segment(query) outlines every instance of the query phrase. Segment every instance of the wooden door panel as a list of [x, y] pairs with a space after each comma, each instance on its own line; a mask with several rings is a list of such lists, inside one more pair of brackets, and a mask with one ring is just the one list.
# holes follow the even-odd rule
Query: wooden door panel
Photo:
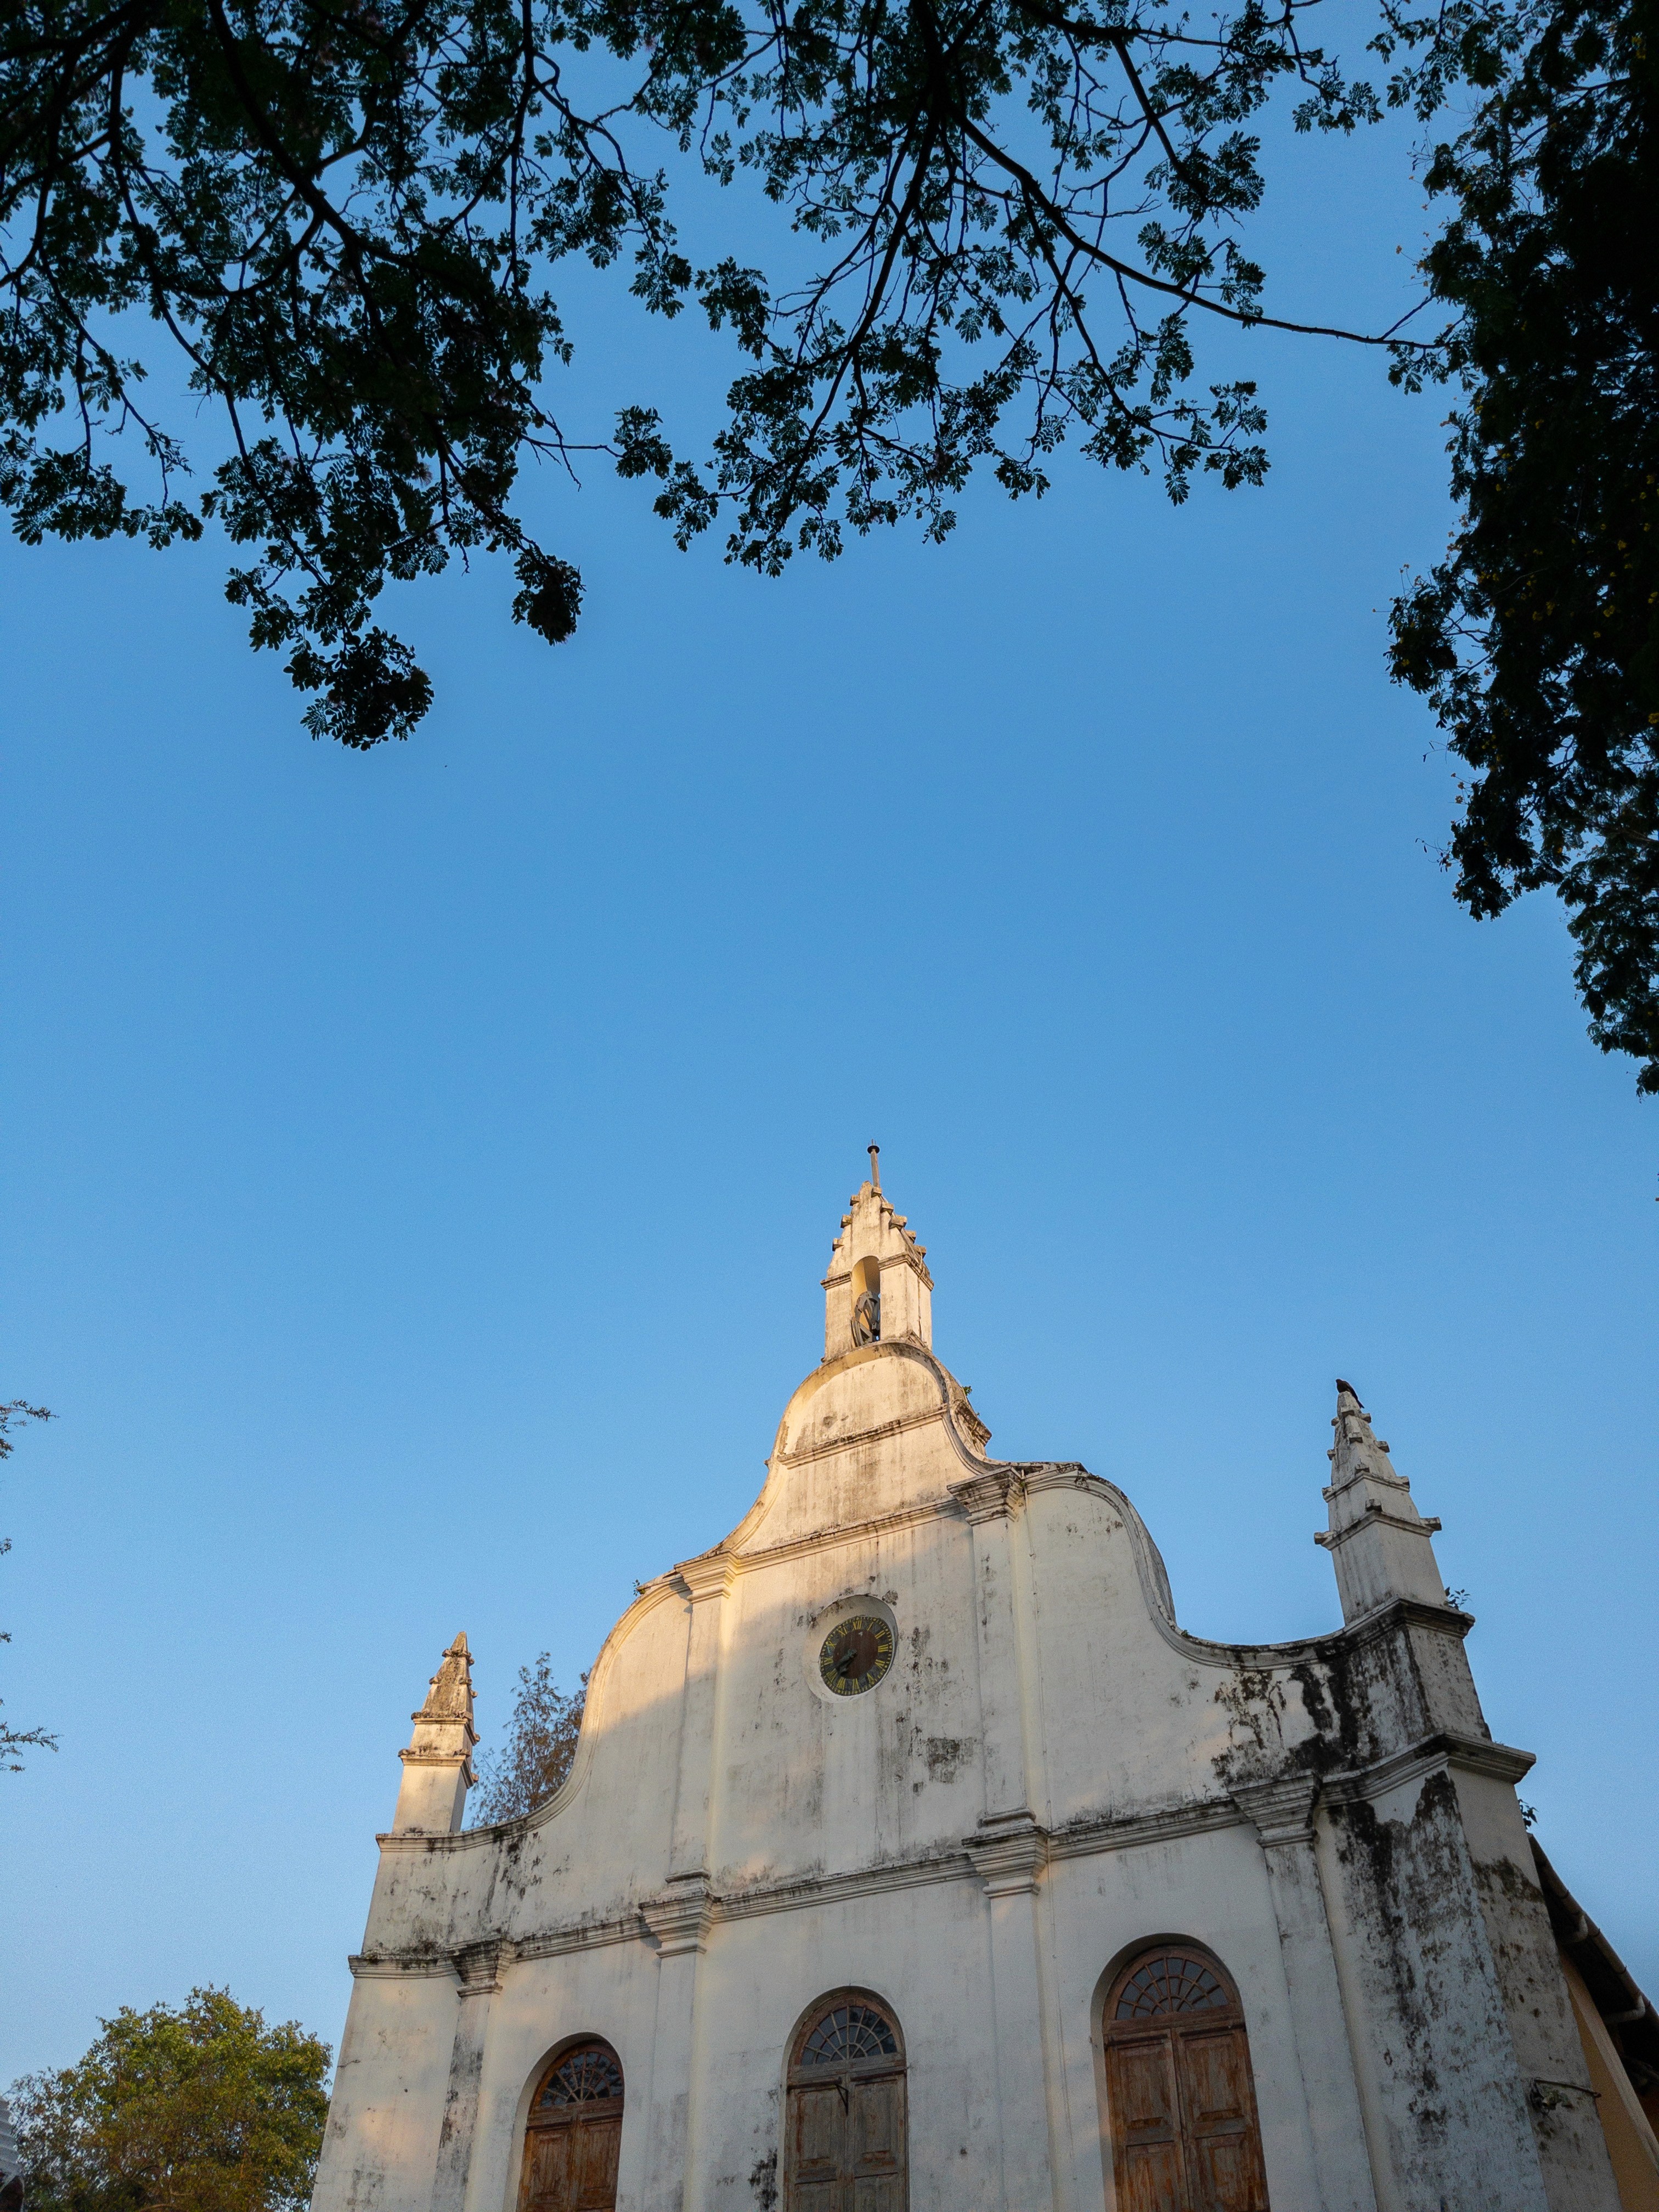
[[1262, 2189], [1260, 2163], [1253, 2140], [1244, 2134], [1197, 2142], [1189, 2148], [1188, 2161], [1192, 2184], [1192, 2212], [1266, 2212], [1266, 2197]]
[[895, 2172], [884, 2177], [866, 2176], [855, 2179], [848, 2187], [844, 2200], [850, 2212], [905, 2212], [904, 2179], [902, 2172]]
[[520, 2212], [614, 2212], [623, 2118], [619, 2112], [590, 2117], [528, 2131]]
[[789, 2120], [784, 2212], [905, 2212], [908, 2189], [904, 2079], [902, 2075], [800, 2082], [788, 2091]]
[[621, 2132], [621, 2116], [612, 2119], [589, 2119], [571, 2131], [575, 2140], [572, 2162], [574, 2184], [572, 2212], [611, 2212], [615, 2203]]
[[1231, 2027], [1218, 2032], [1182, 2034], [1176, 2039], [1183, 2108], [1189, 2125], [1201, 2132], [1218, 2127], [1248, 2126], [1250, 2100], [1248, 2085], [1248, 2066], [1242, 2028]]
[[521, 2203], [525, 2212], [566, 2212], [570, 2202], [572, 2130], [562, 2128], [531, 2131], [527, 2140]]
[[1118, 2212], [1268, 2212], [1245, 2031], [1236, 2021], [1216, 2026], [1166, 2024], [1115, 2032], [1106, 2045], [1106, 2078]]
[[1176, 2040], [1194, 2212], [1265, 2212], [1266, 2195], [1244, 2029], [1237, 2025], [1223, 2029], [1178, 2035]]
[[791, 2212], [843, 2212], [842, 2196], [843, 2185], [837, 2176], [815, 2181], [795, 2179], [791, 2183], [787, 2201]]
[[878, 2176], [898, 2172], [901, 2161], [904, 2138], [902, 2082], [896, 2078], [855, 2081], [850, 2085], [848, 2133], [850, 2172], [853, 2177]]
[[791, 2093], [793, 2172], [797, 2182], [805, 2183], [829, 2180], [838, 2184], [842, 2177], [847, 2135], [846, 2113], [840, 2086], [833, 2084], [798, 2088]]
[[1118, 2212], [1189, 2212], [1183, 2186], [1179, 2145], [1172, 2142], [1117, 2148], [1115, 2171]]
[[852, 2082], [849, 2092], [848, 2132], [848, 2170], [851, 2182], [845, 2198], [848, 2212], [905, 2212], [905, 2124], [904, 2081], [898, 2076]]
[[1162, 2033], [1116, 2044], [1109, 2048], [1109, 2087], [1115, 2124], [1127, 2142], [1174, 2141], [1178, 2127], [1178, 2109], [1169, 2034]]
[[1113, 2118], [1115, 2177], [1121, 2212], [1187, 2212], [1181, 2151], [1176, 2080], [1169, 2036], [1164, 2032], [1108, 2046], [1109, 2094]]

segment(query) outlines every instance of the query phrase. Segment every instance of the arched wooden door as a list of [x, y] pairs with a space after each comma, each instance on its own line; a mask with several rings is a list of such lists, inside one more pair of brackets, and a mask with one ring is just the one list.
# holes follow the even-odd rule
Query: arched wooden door
[[615, 2052], [605, 2042], [592, 2039], [565, 2050], [550, 2066], [533, 2098], [527, 2121], [519, 2205], [520, 2212], [614, 2212], [623, 2105], [623, 2075]]
[[1197, 1947], [1161, 1942], [1129, 1961], [1109, 1990], [1103, 2021], [1106, 2098], [1118, 2212], [1267, 2212], [1267, 2198], [1247, 2036], [1237, 1993], [1218, 1963]]
[[847, 1990], [826, 1998], [811, 2009], [793, 2040], [787, 2078], [784, 2212], [905, 2212], [908, 2198], [907, 2118], [904, 2054], [898, 2028], [878, 2002], [860, 1991]]

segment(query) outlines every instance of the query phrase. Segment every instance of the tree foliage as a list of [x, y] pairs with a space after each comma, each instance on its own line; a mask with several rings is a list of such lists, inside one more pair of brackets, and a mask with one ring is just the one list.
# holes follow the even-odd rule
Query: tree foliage
[[1554, 0], [1496, 18], [1489, 43], [1469, 71], [1484, 90], [1469, 129], [1434, 152], [1426, 181], [1449, 202], [1449, 218], [1425, 264], [1434, 293], [1455, 311], [1441, 368], [1467, 394], [1451, 418], [1453, 488], [1462, 514], [1447, 556], [1395, 604], [1391, 650], [1395, 673], [1429, 697], [1468, 776], [1449, 848], [1459, 897], [1477, 917], [1498, 913], [1522, 890], [1553, 884], [1569, 908], [1579, 983], [1596, 1043], [1637, 1056], [1640, 1090], [1659, 1094], [1659, 11], [1651, 0]]
[[[22, 1754], [29, 1749], [58, 1749], [57, 1737], [42, 1728], [18, 1731], [0, 1719], [0, 1771], [21, 1771], [25, 1763]], [[21, 1398], [0, 1404], [0, 1462], [9, 1457], [15, 1448], [9, 1431], [13, 1421], [45, 1421], [53, 1418], [48, 1407], [31, 1405]], [[10, 1538], [0, 1538], [0, 1557], [10, 1553]], [[0, 1630], [0, 1643], [10, 1643], [10, 1632]]]
[[[1263, 416], [1248, 380], [1195, 386], [1193, 319], [1260, 319], [1263, 277], [1241, 240], [1263, 187], [1251, 121], [1280, 84], [1292, 88], [1304, 126], [1347, 130], [1378, 102], [1303, 33], [1313, 0], [1243, 0], [1205, 21], [1108, 0], [15, 0], [0, 37], [0, 490], [23, 538], [129, 535], [166, 545], [216, 521], [246, 556], [228, 582], [258, 645], [285, 651], [313, 731], [359, 747], [409, 732], [430, 700], [428, 680], [374, 613], [381, 589], [483, 546], [508, 550], [519, 574], [513, 614], [556, 643], [575, 625], [580, 577], [527, 534], [509, 506], [521, 459], [603, 442], [624, 473], [660, 479], [657, 506], [685, 540], [725, 516], [731, 557], [764, 568], [908, 514], [939, 536], [976, 462], [1014, 494], [1042, 490], [1049, 454], [1070, 430], [1106, 465], [1160, 468], [1177, 499], [1197, 471], [1235, 484], [1260, 479]], [[645, 307], [670, 317], [693, 304], [748, 357], [708, 457], [677, 455], [647, 394], [634, 396], [599, 439], [568, 440], [547, 389], [570, 344], [548, 280], [569, 256], [618, 270]], [[744, 179], [788, 217], [779, 275], [720, 254], [699, 268], [681, 247], [670, 191]], [[136, 345], [147, 319], [179, 350], [195, 392], [222, 411], [230, 451], [197, 491], [181, 429], [149, 401]], [[142, 482], [121, 472], [109, 432], [149, 457]]]
[[[1447, 220], [1423, 265], [1431, 311], [1389, 330], [1325, 333], [1382, 348], [1401, 382], [1450, 380], [1458, 534], [1395, 611], [1393, 670], [1429, 697], [1471, 779], [1450, 844], [1460, 897], [1479, 916], [1543, 884], [1568, 902], [1594, 1036], [1643, 1060], [1642, 1085], [1659, 1091], [1659, 818], [1650, 513], [1655, 465], [1654, 0], [1361, 0], [1358, 76], [1311, 35], [1321, 0], [1225, 0], [1200, 15], [1160, 0], [13, 0], [0, 29], [0, 494], [23, 538], [131, 536], [162, 546], [220, 526], [238, 550], [227, 589], [310, 700], [308, 727], [357, 748], [410, 733], [430, 703], [430, 681], [376, 612], [384, 589], [488, 548], [511, 556], [514, 617], [557, 644], [578, 623], [582, 580], [514, 510], [522, 463], [600, 450], [645, 487], [683, 544], [715, 527], [730, 559], [766, 571], [907, 517], [939, 538], [975, 470], [1015, 496], [1042, 493], [1063, 441], [1110, 470], [1157, 470], [1176, 501], [1204, 474], [1233, 487], [1261, 480], [1265, 417], [1254, 381], [1201, 367], [1201, 331], [1273, 321], [1248, 228], [1265, 189], [1261, 118], [1282, 94], [1299, 129], [1346, 132], [1395, 105], [1433, 127], [1455, 94], [1462, 125], [1425, 168]], [[652, 392], [616, 390], [607, 421], [568, 426], [552, 390], [573, 344], [552, 286], [573, 260], [610, 272], [651, 313], [699, 313], [736, 353], [724, 414], [706, 449], [686, 449]], [[188, 449], [177, 412], [151, 400], [139, 349], [157, 339], [185, 366], [198, 423], [216, 410], [224, 449]], [[756, 210], [776, 217], [763, 267], [752, 255]]]
[[485, 1824], [513, 1819], [530, 1812], [554, 1794], [568, 1775], [574, 1755], [584, 1711], [588, 1675], [582, 1674], [576, 1693], [562, 1693], [552, 1674], [550, 1653], [543, 1651], [532, 1665], [521, 1667], [512, 1716], [501, 1748], [479, 1761], [477, 1783], [471, 1809], [476, 1823]]
[[268, 2028], [260, 2012], [239, 2006], [225, 1990], [193, 1990], [183, 2007], [119, 2011], [77, 2064], [23, 2078], [11, 2090], [31, 2212], [301, 2212], [309, 2200], [326, 2116], [330, 2048], [292, 2021]]

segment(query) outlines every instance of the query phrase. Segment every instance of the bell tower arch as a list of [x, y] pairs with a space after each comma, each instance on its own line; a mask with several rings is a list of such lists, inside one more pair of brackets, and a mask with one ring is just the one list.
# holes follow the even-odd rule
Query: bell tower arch
[[825, 1360], [836, 1358], [862, 1346], [904, 1340], [932, 1349], [931, 1276], [926, 1266], [926, 1251], [882, 1191], [879, 1177], [879, 1146], [871, 1145], [871, 1175], [852, 1195], [833, 1247], [830, 1269], [822, 1284], [825, 1295]]

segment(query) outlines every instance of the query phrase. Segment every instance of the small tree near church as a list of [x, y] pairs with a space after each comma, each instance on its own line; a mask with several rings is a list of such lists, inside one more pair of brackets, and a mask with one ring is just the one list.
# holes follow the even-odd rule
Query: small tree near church
[[292, 2021], [268, 2027], [260, 2011], [239, 2005], [227, 1990], [194, 1989], [180, 2008], [157, 2003], [143, 2014], [124, 2007], [76, 2064], [24, 2077], [10, 2091], [30, 2212], [301, 2212], [311, 2193], [328, 2109], [329, 2046]]
[[484, 1825], [513, 1819], [531, 1811], [554, 1794], [566, 1778], [574, 1759], [584, 1711], [588, 1674], [582, 1673], [576, 1693], [562, 1693], [552, 1675], [550, 1654], [544, 1650], [532, 1665], [520, 1668], [518, 1690], [504, 1744], [479, 1762], [477, 1787], [471, 1807], [473, 1825]]

